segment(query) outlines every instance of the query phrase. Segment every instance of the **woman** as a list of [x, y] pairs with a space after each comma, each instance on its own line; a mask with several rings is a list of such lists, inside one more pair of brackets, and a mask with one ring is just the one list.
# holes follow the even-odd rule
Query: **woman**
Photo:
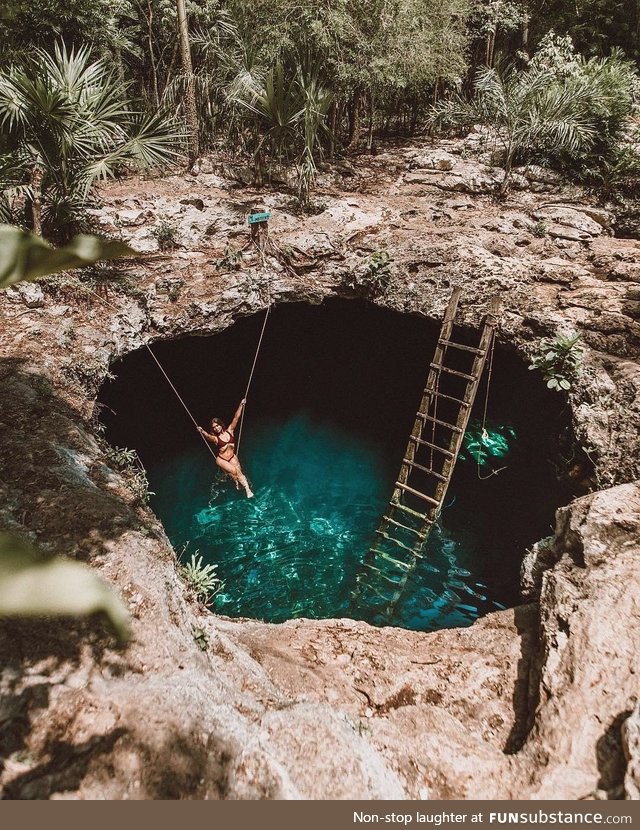
[[247, 479], [242, 470], [237, 456], [235, 452], [235, 443], [234, 432], [247, 400], [243, 398], [231, 422], [227, 428], [219, 418], [213, 418], [211, 422], [212, 435], [199, 426], [197, 428], [201, 435], [214, 445], [217, 451], [216, 462], [236, 483], [237, 487], [242, 486], [248, 498], [252, 498], [254, 494], [251, 490]]

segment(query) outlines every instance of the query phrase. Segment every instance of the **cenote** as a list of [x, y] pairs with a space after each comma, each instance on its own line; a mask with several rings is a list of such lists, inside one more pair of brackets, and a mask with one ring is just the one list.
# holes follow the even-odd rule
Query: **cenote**
[[[249, 501], [219, 471], [192, 424], [145, 349], [128, 355], [111, 368], [116, 377], [101, 389], [102, 418], [110, 444], [136, 449], [147, 471], [153, 496], [150, 503], [177, 551], [198, 552], [205, 562], [215, 563], [225, 587], [211, 606], [219, 614], [278, 622], [293, 618], [368, 618], [353, 600], [356, 578], [392, 489], [420, 398], [440, 324], [417, 316], [381, 309], [361, 301], [331, 300], [320, 306], [293, 304], [277, 307], [270, 316], [248, 402], [239, 456], [257, 495]], [[569, 500], [555, 473], [559, 437], [568, 433], [568, 415], [561, 395], [547, 390], [541, 378], [513, 354], [499, 347], [495, 353], [485, 424], [497, 455], [478, 459], [477, 445], [485, 402], [486, 377], [478, 393], [464, 455], [458, 463], [440, 519], [399, 603], [385, 624], [420, 630], [468, 625], [484, 613], [518, 603], [518, 572], [525, 549], [550, 531], [556, 506]], [[153, 348], [199, 423], [208, 427], [212, 415], [229, 421], [244, 392], [262, 322], [262, 314], [239, 320], [221, 334], [155, 343]]]

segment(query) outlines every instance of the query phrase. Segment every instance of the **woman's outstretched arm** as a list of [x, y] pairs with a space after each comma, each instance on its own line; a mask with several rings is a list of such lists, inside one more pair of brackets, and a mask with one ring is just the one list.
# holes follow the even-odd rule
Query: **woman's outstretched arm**
[[197, 429], [201, 435], [207, 439], [211, 444], [217, 445], [217, 440], [215, 436], [207, 432], [201, 427], [197, 425]]
[[229, 432], [233, 432], [240, 418], [243, 409], [246, 403], [246, 399], [242, 399], [228, 428]]

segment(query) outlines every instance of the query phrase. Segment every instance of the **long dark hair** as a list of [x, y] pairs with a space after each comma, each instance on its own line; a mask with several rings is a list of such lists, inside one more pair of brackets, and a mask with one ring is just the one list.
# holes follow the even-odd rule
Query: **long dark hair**
[[214, 417], [211, 421], [211, 426], [212, 428], [215, 424], [223, 428], [221, 429], [226, 432], [227, 428], [225, 424], [220, 418]]

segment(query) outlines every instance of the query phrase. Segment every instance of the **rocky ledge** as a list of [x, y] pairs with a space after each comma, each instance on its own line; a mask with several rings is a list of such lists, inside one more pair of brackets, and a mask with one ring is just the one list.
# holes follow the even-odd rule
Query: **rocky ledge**
[[[498, 173], [473, 134], [463, 142], [417, 144], [327, 168], [320, 177], [316, 215], [297, 215], [287, 191], [251, 189], [241, 168], [216, 159], [204, 159], [195, 175], [116, 183], [105, 190], [95, 222], [127, 239], [145, 255], [118, 271], [98, 272], [95, 284], [69, 276], [7, 290], [0, 298], [3, 338], [0, 348], [1, 514], [3, 527], [25, 533], [43, 548], [88, 561], [124, 595], [134, 619], [134, 638], [125, 650], [116, 650], [98, 623], [1, 624], [0, 784], [6, 798], [596, 798], [639, 797], [638, 730], [640, 451], [638, 443], [640, 311], [640, 242], [612, 237], [616, 217], [543, 169], [518, 170], [515, 191], [503, 202], [492, 197]], [[598, 490], [559, 511], [555, 536], [536, 544], [524, 563], [528, 605], [490, 615], [467, 629], [421, 634], [345, 620], [290, 622], [280, 626], [214, 617], [188, 597], [176, 572], [175, 558], [157, 518], [137, 500], [127, 479], [111, 468], [95, 435], [94, 397], [113, 359], [152, 340], [193, 333], [214, 334], [272, 301], [318, 303], [331, 296], [363, 297], [395, 310], [437, 317], [455, 285], [465, 285], [462, 312], [466, 324], [476, 326], [493, 294], [503, 298], [499, 340], [526, 358], [545, 335], [578, 330], [586, 346], [584, 371], [569, 396], [576, 436], [595, 461]], [[256, 246], [248, 236], [244, 215], [256, 205], [273, 211], [268, 245]], [[372, 265], [382, 251], [389, 257], [383, 276]]]

